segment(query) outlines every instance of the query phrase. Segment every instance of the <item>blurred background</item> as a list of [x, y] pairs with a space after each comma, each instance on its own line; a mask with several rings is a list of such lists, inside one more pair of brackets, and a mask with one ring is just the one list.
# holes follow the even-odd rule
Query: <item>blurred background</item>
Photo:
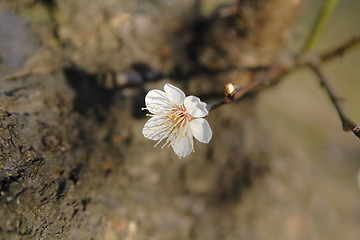
[[[320, 86], [318, 80], [310, 71], [299, 71], [290, 75], [288, 79], [278, 87], [262, 95], [261, 98], [267, 107], [261, 108], [262, 111], [266, 111], [266, 108], [271, 108], [270, 115], [266, 115], [265, 119], [278, 114], [271, 114], [272, 111], [280, 111], [278, 119], [289, 118], [300, 124], [296, 127], [290, 125], [297, 134], [303, 133], [306, 128], [311, 137], [305, 136], [305, 142], [309, 143], [309, 147], [314, 146], [318, 147], [319, 142], [323, 142], [324, 138], [328, 141], [334, 141], [334, 144], [339, 145], [343, 147], [350, 146], [357, 148], [357, 142], [353, 140], [352, 135], [342, 131], [340, 121], [326, 94]], [[359, 108], [356, 106], [359, 101], [356, 92], [360, 83], [357, 74], [357, 63], [359, 59], [359, 49], [357, 48], [345, 56], [324, 65], [326, 74], [331, 80], [332, 85], [337, 89], [339, 95], [345, 98], [345, 108], [354, 120], [359, 118]], [[318, 52], [324, 52], [335, 47], [353, 37], [360, 35], [357, 26], [359, 19], [356, 13], [360, 8], [360, 4], [347, 0], [339, 2], [315, 49]], [[294, 29], [294, 41], [291, 42], [290, 46], [294, 51], [299, 50], [304, 43], [309, 30], [309, 25], [316, 20], [315, 17], [324, 2], [319, 1], [317, 2], [307, 3], [302, 11], [302, 15]], [[294, 94], [292, 97], [285, 97], [290, 91]], [[284, 101], [288, 104], [292, 106], [285, 106]], [[282, 128], [288, 126], [290, 124], [285, 124]]]
[[[224, 83], [246, 84], [261, 72], [248, 69], [269, 65], [281, 57], [284, 48], [295, 53], [301, 49], [325, 1], [277, 0], [226, 0], [165, 0], [153, 1], [133, 0], [76, 1], [68, 0], [2, 0], [0, 4], [0, 109], [1, 116], [0, 150], [0, 239], [182, 239], [360, 239], [360, 155], [359, 140], [351, 133], [342, 131], [339, 117], [315, 75], [307, 69], [294, 70], [279, 84], [256, 95], [212, 111], [207, 119], [213, 131], [213, 138], [209, 145], [195, 143], [196, 152], [181, 160], [169, 149], [153, 149], [153, 142], [143, 138], [141, 131], [147, 119], [141, 110], [146, 92], [153, 88], [160, 89], [169, 81], [184, 90], [187, 95], [198, 95], [207, 103], [222, 96]], [[324, 65], [323, 69], [340, 95], [346, 99], [345, 107], [354, 122], [360, 123], [359, 69], [360, 51], [359, 47]], [[316, 47], [315, 52], [327, 51], [360, 34], [360, 1], [342, 0], [338, 4]], [[15, 73], [10, 81], [2, 78]]]
[[[278, 86], [259, 95], [260, 100], [257, 108], [262, 124], [270, 131], [274, 141], [281, 142], [283, 149], [287, 149], [289, 143], [297, 145], [304, 150], [308, 156], [293, 164], [294, 170], [289, 178], [299, 177], [298, 181], [306, 182], [310, 186], [304, 194], [310, 198], [309, 206], [318, 201], [318, 205], [314, 209], [310, 207], [313, 217], [320, 216], [315, 222], [327, 222], [329, 228], [325, 229], [313, 222], [313, 227], [318, 228], [319, 232], [318, 238], [311, 235], [310, 239], [342, 238], [355, 239], [359, 238], [359, 230], [355, 227], [359, 221], [358, 209], [359, 199], [359, 184], [358, 180], [360, 155], [359, 148], [359, 141], [350, 133], [342, 131], [342, 124], [328, 96], [321, 87], [318, 80], [310, 70], [300, 70], [291, 74]], [[337, 90], [339, 95], [345, 98], [345, 108], [355, 121], [360, 118], [359, 97], [357, 90], [360, 86], [358, 67], [360, 56], [360, 49], [358, 47], [344, 56], [325, 65], [324, 69], [332, 84]], [[360, 31], [357, 26], [360, 19], [357, 13], [360, 9], [360, 3], [345, 0], [339, 2], [314, 51], [322, 52], [331, 49], [354, 36], [358, 36]], [[309, 26], [315, 20], [315, 16], [324, 1], [308, 1], [303, 8], [301, 17], [297, 23], [294, 32], [294, 40], [289, 48], [300, 49], [309, 30]], [[310, 170], [305, 166], [316, 165], [315, 169]], [[352, 220], [355, 228], [351, 230]], [[329, 237], [325, 232], [334, 234]], [[332, 215], [337, 211], [339, 216]], [[302, 239], [295, 237], [291, 239]]]

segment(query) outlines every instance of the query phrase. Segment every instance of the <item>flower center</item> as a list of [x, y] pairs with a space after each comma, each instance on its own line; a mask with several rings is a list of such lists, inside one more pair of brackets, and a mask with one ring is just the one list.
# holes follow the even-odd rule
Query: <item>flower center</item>
[[187, 122], [189, 122], [193, 120], [193, 118], [190, 114], [186, 112], [186, 109], [184, 105], [179, 106], [172, 106], [171, 111], [170, 109], [169, 117], [173, 122], [174, 126], [179, 126], [177, 127], [185, 126]]

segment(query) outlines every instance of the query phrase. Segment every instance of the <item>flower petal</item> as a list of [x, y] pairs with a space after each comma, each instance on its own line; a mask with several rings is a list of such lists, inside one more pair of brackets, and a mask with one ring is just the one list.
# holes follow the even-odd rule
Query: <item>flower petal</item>
[[206, 108], [207, 104], [201, 101], [198, 97], [194, 96], [189, 96], [185, 98], [184, 103], [186, 110], [192, 117], [197, 118], [206, 117], [204, 116], [208, 115], [208, 111]]
[[191, 121], [189, 123], [191, 130], [192, 135], [199, 141], [203, 143], [209, 143], [212, 137], [212, 131], [208, 122], [208, 121], [202, 118], [198, 118], [200, 119], [194, 119]]
[[150, 113], [156, 114], [164, 111], [168, 111], [170, 109], [171, 105], [171, 104], [165, 93], [166, 92], [164, 92], [160, 90], [150, 90], [147, 94], [145, 98], [145, 103], [147, 108]]
[[172, 102], [180, 106], [183, 104], [185, 97], [185, 93], [180, 89], [172, 85], [167, 83], [166, 85], [165, 83], [164, 89], [167, 94], [168, 99]]
[[171, 127], [165, 122], [166, 120], [167, 119], [159, 115], [155, 115], [148, 120], [144, 126], [142, 132], [145, 138], [152, 140], [159, 140], [168, 136], [170, 132], [169, 128]]
[[193, 150], [193, 138], [191, 133], [190, 130], [184, 132], [184, 135], [180, 135], [180, 134], [176, 137], [175, 137], [171, 143], [171, 145], [175, 153], [180, 157], [185, 157], [189, 155]]

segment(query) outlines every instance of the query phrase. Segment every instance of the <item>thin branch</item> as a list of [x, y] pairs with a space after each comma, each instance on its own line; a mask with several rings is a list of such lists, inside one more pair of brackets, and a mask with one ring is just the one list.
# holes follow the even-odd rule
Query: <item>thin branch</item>
[[236, 90], [235, 88], [236, 92], [232, 97], [226, 96], [222, 99], [215, 101], [212, 103], [208, 104], [208, 105], [207, 109], [210, 111], [215, 109], [225, 104], [227, 104], [235, 100], [235, 101], [254, 91], [256, 89], [261, 86], [270, 86], [270, 85], [274, 80], [283, 76], [292, 68], [287, 67], [283, 67], [278, 65], [275, 65], [270, 68], [261, 76], [250, 82], [249, 84], [242, 87], [237, 87]]
[[234, 96], [234, 100], [238, 100], [239, 99], [250, 91], [251, 91], [262, 85], [270, 85], [273, 81], [274, 80], [285, 75], [291, 68], [289, 67], [283, 67], [278, 65], [274, 65], [262, 76], [258, 78], [253, 81], [248, 85], [239, 89]]
[[356, 136], [360, 138], [360, 127], [348, 117], [343, 105], [343, 101], [338, 95], [334, 89], [331, 85], [328, 79], [318, 66], [311, 64], [309, 66], [318, 77], [320, 81], [322, 87], [324, 88], [331, 100], [336, 109], [339, 116], [342, 122], [344, 132], [345, 131], [353, 131]]
[[338, 47], [333, 50], [326, 53], [321, 56], [320, 59], [322, 62], [326, 62], [334, 59], [335, 58], [343, 56], [345, 53], [351, 49], [353, 49], [356, 45], [360, 44], [360, 35], [349, 40], [342, 44]]

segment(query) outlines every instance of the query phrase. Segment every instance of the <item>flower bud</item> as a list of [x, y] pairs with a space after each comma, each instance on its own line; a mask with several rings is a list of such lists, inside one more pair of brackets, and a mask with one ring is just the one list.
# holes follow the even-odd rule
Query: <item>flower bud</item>
[[234, 95], [236, 93], [235, 86], [235, 85], [231, 83], [227, 83], [225, 86], [225, 94], [226, 96], [230, 96], [230, 97]]

